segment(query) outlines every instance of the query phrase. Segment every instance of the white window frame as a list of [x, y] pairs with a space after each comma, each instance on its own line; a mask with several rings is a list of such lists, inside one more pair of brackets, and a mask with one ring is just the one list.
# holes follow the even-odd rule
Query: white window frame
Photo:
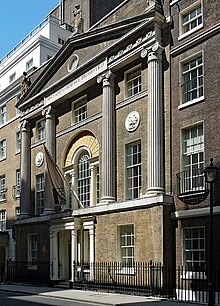
[[6, 183], [6, 179], [5, 175], [1, 175], [0, 178], [0, 202], [6, 201], [6, 190], [7, 192]]
[[[196, 226], [192, 227], [184, 227], [183, 230], [183, 265], [187, 267], [192, 267], [195, 272], [204, 272], [205, 270], [205, 260], [206, 256], [205, 243], [206, 238], [205, 237], [205, 227], [203, 226]], [[196, 265], [197, 265], [201, 266], [200, 271], [196, 271]], [[192, 241], [197, 240], [198, 244], [197, 243], [198, 247], [195, 247], [195, 245]], [[198, 235], [196, 238], [195, 235], [195, 231], [198, 231]], [[190, 234], [186, 236], [186, 231]], [[197, 252], [198, 256], [194, 256]], [[201, 236], [202, 231], [203, 232], [203, 236]], [[189, 256], [186, 255], [189, 254]], [[194, 230], [194, 235], [193, 233]]]
[[78, 157], [77, 168], [77, 172], [78, 190], [77, 194], [81, 202], [84, 207], [88, 207], [90, 206], [91, 196], [91, 170], [90, 163], [89, 158], [90, 160], [90, 155], [88, 151], [86, 150], [81, 150], [80, 154]]
[[[138, 65], [134, 67], [125, 72], [125, 88], [126, 98], [128, 98], [134, 96], [142, 91], [142, 69], [141, 65]], [[133, 73], [133, 77], [132, 75]]]
[[30, 270], [37, 270], [38, 254], [38, 238], [37, 234], [28, 234], [28, 268]]
[[86, 95], [76, 100], [72, 103], [72, 123], [75, 124], [79, 123], [87, 119], [87, 97]]
[[7, 147], [6, 149], [7, 144], [6, 139], [2, 139], [0, 142], [0, 161], [3, 160], [7, 159], [6, 158], [6, 153]]
[[15, 215], [16, 219], [20, 216], [21, 212], [20, 206], [16, 206], [18, 207], [15, 207]]
[[[180, 91], [180, 98], [181, 104], [179, 105], [179, 109], [184, 108], [193, 104], [200, 102], [204, 100], [204, 56], [203, 52], [198, 52], [192, 56], [185, 59], [180, 62], [180, 82], [181, 86]], [[188, 82], [190, 85], [195, 78], [193, 78], [193, 74], [196, 69], [196, 82], [197, 86], [193, 88], [197, 91], [197, 95], [195, 98], [191, 98], [185, 101], [184, 97], [184, 93], [187, 92], [192, 95], [192, 90], [185, 91], [184, 87]], [[184, 65], [191, 63], [191, 66], [194, 60], [196, 60], [196, 67], [191, 67], [186, 71], [184, 71]], [[184, 75], [189, 75], [189, 81], [185, 82], [184, 79]], [[198, 59], [200, 58], [202, 59], [202, 63], [198, 64]], [[202, 95], [200, 95], [199, 90], [200, 92], [200, 87], [202, 90]], [[200, 69], [202, 69], [202, 75], [198, 74], [200, 73]], [[201, 79], [202, 81], [202, 85], [199, 84]]]
[[35, 192], [36, 210], [36, 214], [42, 214], [44, 210], [45, 191], [45, 174], [43, 173], [41, 173], [36, 175], [36, 183]]
[[6, 123], [7, 121], [7, 108], [6, 104], [2, 104], [4, 105], [1, 105], [0, 109], [1, 117], [1, 123], [0, 121], [1, 125], [2, 125]]
[[16, 172], [16, 185], [14, 187], [14, 199], [16, 199], [20, 197], [20, 184], [21, 180], [20, 173], [20, 169], [17, 169]]
[[119, 273], [123, 273], [130, 274], [134, 272], [132, 270], [134, 262], [135, 242], [135, 233], [134, 224], [123, 224], [117, 226], [118, 250], [118, 261], [122, 263], [120, 271], [117, 272]]
[[10, 84], [16, 80], [16, 72], [12, 73], [9, 77], [9, 84]]
[[[202, 190], [204, 186], [204, 175], [203, 171], [205, 162], [205, 158], [204, 153], [205, 155], [204, 140], [204, 127], [203, 122], [199, 122], [199, 123], [186, 127], [181, 130], [182, 134], [182, 151], [181, 149], [182, 154], [181, 165], [182, 171], [190, 171], [187, 177], [187, 173], [184, 179], [189, 182], [188, 185], [189, 186], [187, 189], [187, 184], [185, 181], [185, 191]], [[186, 132], [188, 129], [190, 137], [186, 140]], [[192, 135], [196, 128], [197, 137], [192, 137]], [[195, 158], [197, 155], [197, 162], [195, 162]], [[189, 159], [188, 164], [185, 160]], [[202, 134], [200, 134], [202, 128]], [[199, 181], [198, 179], [199, 176]]]
[[[127, 144], [126, 145], [125, 149], [126, 155], [126, 198], [130, 200], [133, 199], [139, 198], [141, 196], [142, 180], [142, 152], [141, 141], [138, 141]], [[137, 147], [137, 151], [135, 153], [134, 151], [134, 147]], [[135, 155], [137, 158], [137, 162], [135, 162]], [[128, 151], [130, 147], [130, 154]]]
[[6, 209], [2, 209], [4, 210], [0, 210], [0, 231], [6, 231]]
[[33, 66], [33, 58], [32, 58], [26, 62], [26, 71], [30, 70]]
[[16, 153], [20, 152], [21, 148], [21, 133], [22, 132], [18, 131], [16, 133]]
[[45, 131], [45, 119], [42, 119], [38, 121], [37, 120], [36, 125], [37, 141], [40, 141], [45, 140], [46, 136]]
[[[180, 40], [193, 33], [197, 31], [203, 27], [203, 3], [201, 0], [194, 3], [190, 6], [180, 12], [179, 17], [179, 35], [178, 39]], [[191, 18], [190, 19], [190, 14], [195, 11], [197, 15]], [[189, 16], [189, 20], [188, 21], [184, 23], [184, 17], [187, 17], [185, 16]], [[190, 29], [187, 31], [185, 31], [184, 26], [185, 28], [188, 24]], [[200, 6], [202, 12], [198, 13], [197, 10]], [[192, 23], [195, 22], [198, 24], [196, 26], [192, 26]], [[201, 24], [200, 22], [200, 18], [202, 18]]]

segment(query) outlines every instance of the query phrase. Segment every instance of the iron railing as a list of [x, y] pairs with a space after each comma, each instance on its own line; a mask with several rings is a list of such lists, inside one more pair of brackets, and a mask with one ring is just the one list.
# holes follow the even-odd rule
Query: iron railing
[[206, 182], [205, 183], [205, 178], [203, 170], [205, 170], [202, 168], [193, 168], [195, 169], [186, 170], [181, 172], [176, 175], [177, 179], [177, 195], [184, 203], [189, 204], [197, 204], [205, 200], [209, 192], [208, 186]]
[[[106, 262], [80, 263], [74, 262], [72, 267], [73, 275], [71, 276], [70, 287], [75, 289], [79, 289], [101, 291], [157, 297], [187, 302], [193, 302], [203, 304], [208, 302], [208, 290], [207, 271], [195, 269], [192, 267], [170, 267], [160, 264], [151, 262], [147, 263], [143, 262], [137, 262], [130, 264], [115, 262]], [[51, 284], [49, 271], [50, 269], [50, 262], [38, 262], [33, 264], [29, 262], [13, 262], [7, 261], [6, 265], [2, 265], [0, 279], [6, 282], [25, 282], [41, 284]], [[213, 273], [213, 288], [215, 304], [220, 306], [220, 267], [215, 267]]]

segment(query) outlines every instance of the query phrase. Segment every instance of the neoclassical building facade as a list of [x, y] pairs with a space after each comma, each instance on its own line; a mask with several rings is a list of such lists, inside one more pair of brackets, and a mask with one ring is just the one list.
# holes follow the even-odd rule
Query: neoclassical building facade
[[[21, 215], [15, 223], [17, 261], [30, 261], [29, 270], [36, 270], [37, 263], [48, 262], [47, 270], [51, 280], [70, 280], [73, 276], [73, 262], [95, 262], [118, 261], [130, 263], [136, 261], [155, 261], [171, 264], [170, 254], [173, 247], [171, 213], [173, 203], [166, 186], [164, 113], [166, 95], [166, 51], [169, 26], [164, 15], [162, 3], [153, 1], [146, 3], [140, 0], [138, 7], [136, 1], [124, 1], [123, 4], [85, 33], [73, 34], [45, 68], [35, 79], [28, 91], [21, 98], [17, 105], [22, 114], [21, 119]], [[21, 241], [28, 242], [21, 248]], [[63, 179], [63, 185], [58, 185]], [[41, 270], [39, 263], [38, 272]]]

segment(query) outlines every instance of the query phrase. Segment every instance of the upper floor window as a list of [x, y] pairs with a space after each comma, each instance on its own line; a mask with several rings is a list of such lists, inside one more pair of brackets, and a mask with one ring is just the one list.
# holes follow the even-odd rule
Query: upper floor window
[[21, 146], [21, 132], [19, 131], [17, 132], [16, 133], [16, 152], [20, 152]]
[[78, 172], [77, 170], [78, 176], [78, 195], [79, 199], [84, 207], [86, 206], [90, 206], [90, 191], [91, 175], [90, 164], [89, 160], [89, 156], [87, 152], [85, 151], [84, 153], [83, 151], [78, 160]]
[[11, 83], [15, 81], [16, 77], [16, 73], [15, 72], [9, 76], [9, 83]]
[[6, 180], [5, 175], [1, 175], [0, 178], [0, 201], [5, 201], [6, 199], [6, 190], [7, 192], [6, 185]]
[[134, 225], [132, 224], [127, 224], [129, 225], [124, 225], [118, 226], [118, 230], [119, 246], [119, 258], [120, 262], [130, 265], [132, 265], [134, 262]]
[[33, 67], [33, 58], [30, 59], [30, 60], [26, 62], [26, 71], [27, 71]]
[[16, 220], [20, 215], [21, 213], [20, 206], [19, 206], [15, 208], [15, 214]]
[[0, 117], [1, 115], [0, 120], [0, 124], [5, 124], [7, 120], [7, 111], [6, 104], [5, 104], [1, 106], [0, 109]]
[[0, 141], [0, 160], [7, 158], [6, 157], [6, 139], [2, 139], [4, 140]]
[[138, 143], [134, 143], [127, 145], [126, 150], [126, 158], [127, 178], [127, 197], [128, 199], [132, 199], [140, 197], [141, 185], [141, 142], [136, 142]]
[[86, 119], [87, 117], [87, 98], [85, 97], [83, 97], [73, 103], [73, 122], [76, 123], [80, 122]]
[[185, 172], [184, 178], [185, 180], [184, 185], [185, 183], [185, 190], [192, 190], [197, 189], [200, 187], [202, 188], [204, 184], [204, 172], [203, 174], [204, 166], [204, 140], [203, 123], [187, 128], [182, 131], [183, 142], [182, 143], [182, 149], [183, 159], [182, 161], [183, 169]]
[[193, 268], [194, 271], [205, 271], [205, 228], [203, 227], [194, 227], [190, 228], [184, 228], [183, 231], [183, 240], [184, 252], [183, 257], [184, 261], [184, 265], [189, 268]]
[[36, 177], [36, 211], [37, 209], [36, 213], [38, 214], [42, 214], [44, 209], [44, 197], [45, 179], [43, 172], [42, 174], [38, 174]]
[[202, 99], [204, 95], [204, 85], [203, 64], [203, 59], [202, 54], [200, 54], [186, 61], [182, 62], [182, 103], [192, 102], [191, 101], [195, 102]]
[[183, 37], [189, 34], [190, 34], [203, 26], [203, 18], [201, 1], [199, 1], [194, 4], [181, 12], [180, 15], [180, 36], [179, 38]]
[[5, 231], [6, 229], [6, 210], [0, 210], [0, 231]]
[[133, 96], [134, 95], [140, 92], [141, 92], [142, 88], [141, 71], [141, 67], [139, 66], [127, 72], [126, 73], [126, 91], [127, 97]]
[[38, 141], [46, 139], [45, 138], [45, 121], [44, 119], [39, 121], [36, 123], [37, 137], [37, 139]]
[[13, 198], [15, 199], [20, 197], [20, 180], [21, 182], [20, 173], [20, 169], [17, 169], [16, 172], [16, 184], [17, 185], [13, 186]]

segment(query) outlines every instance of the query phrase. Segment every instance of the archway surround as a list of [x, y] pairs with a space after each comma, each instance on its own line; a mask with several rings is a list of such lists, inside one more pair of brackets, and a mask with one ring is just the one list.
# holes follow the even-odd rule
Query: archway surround
[[100, 156], [99, 155], [99, 147], [97, 139], [92, 135], [83, 135], [83, 136], [79, 138], [74, 142], [73, 143], [68, 152], [67, 155], [64, 166], [67, 167], [71, 165], [73, 160], [74, 155], [76, 151], [77, 150], [81, 147], [87, 147], [90, 151], [91, 156], [92, 158]]

